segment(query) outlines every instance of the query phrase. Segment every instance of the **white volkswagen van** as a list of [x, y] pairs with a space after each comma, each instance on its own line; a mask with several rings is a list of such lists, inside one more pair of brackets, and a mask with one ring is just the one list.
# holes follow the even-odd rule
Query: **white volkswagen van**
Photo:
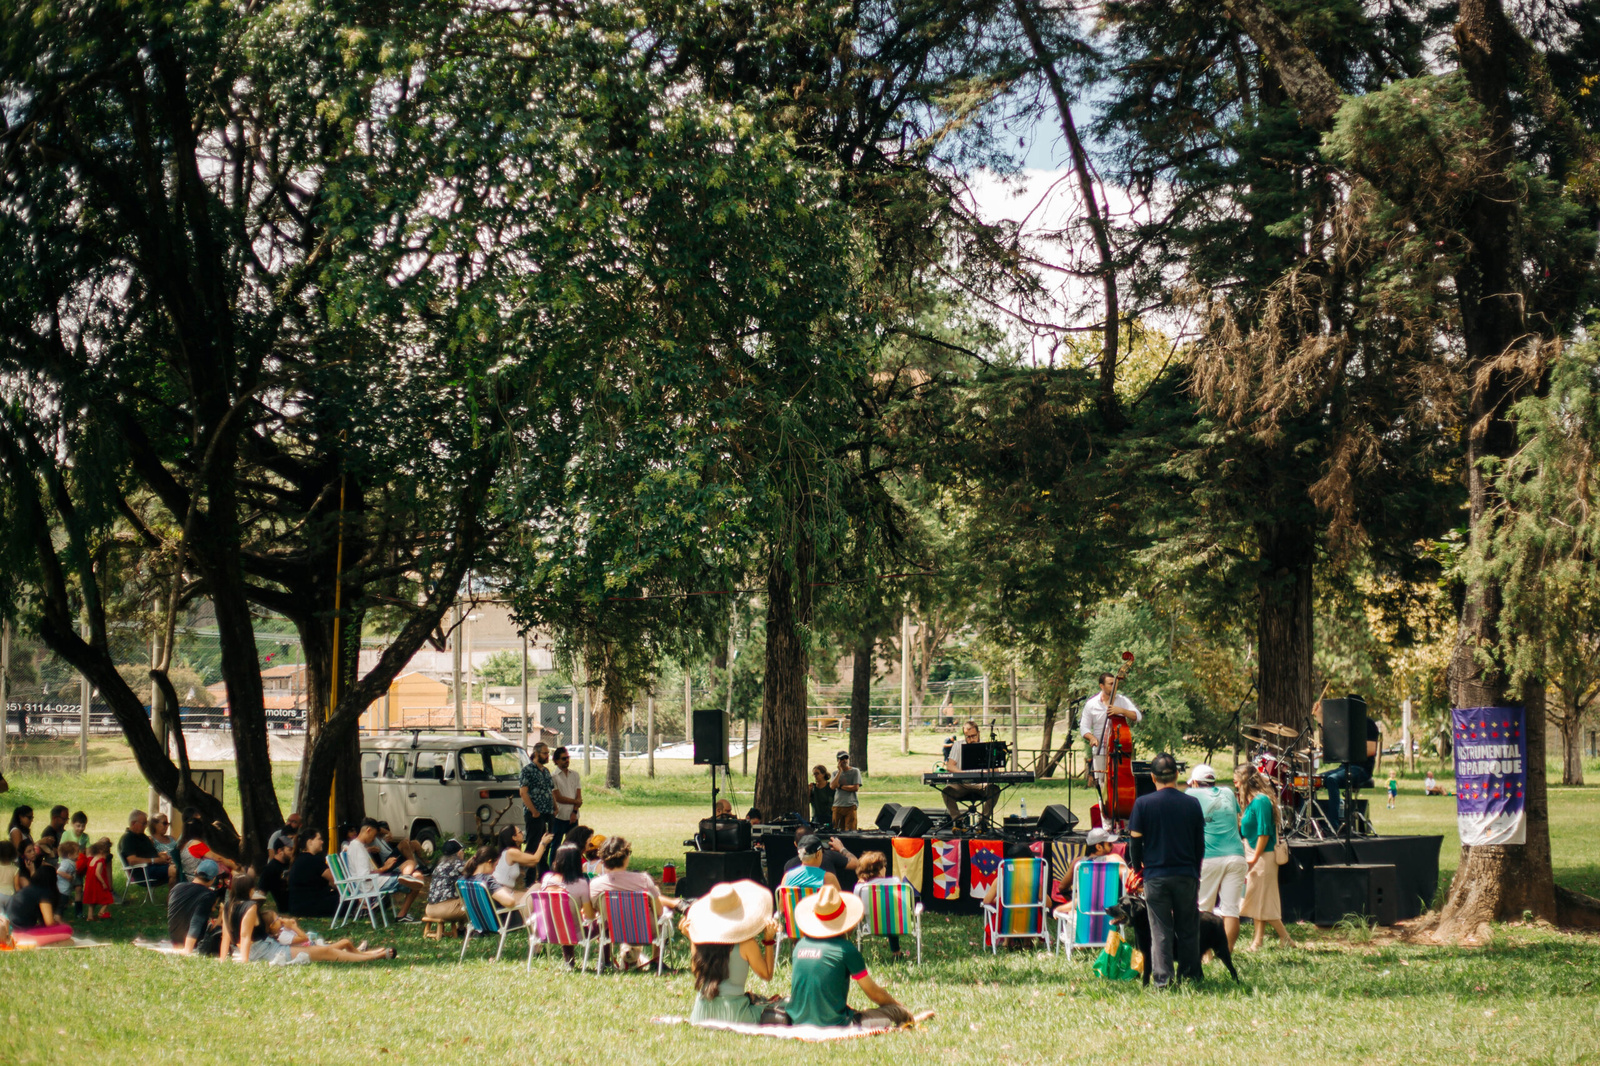
[[386, 822], [397, 836], [435, 842], [451, 836], [466, 840], [490, 836], [506, 824], [520, 824], [519, 774], [529, 758], [523, 748], [496, 734], [448, 735], [413, 732], [364, 736], [361, 741], [361, 772], [367, 816]]

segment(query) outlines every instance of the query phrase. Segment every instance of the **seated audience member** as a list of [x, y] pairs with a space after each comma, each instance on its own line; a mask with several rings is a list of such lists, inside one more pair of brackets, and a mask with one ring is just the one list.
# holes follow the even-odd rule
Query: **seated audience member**
[[499, 856], [499, 847], [492, 843], [486, 843], [477, 848], [467, 863], [468, 877], [475, 880], [481, 880], [490, 885], [492, 894], [494, 882], [494, 872]]
[[275, 851], [280, 847], [286, 845], [293, 847], [301, 829], [303, 820], [300, 812], [292, 812], [287, 817], [284, 825], [269, 837], [268, 846], [269, 852]]
[[[833, 875], [842, 889], [847, 891], [853, 888], [860, 859], [848, 851], [836, 837], [825, 838], [818, 836], [818, 841], [824, 841], [822, 852], [822, 868]], [[816, 835], [802, 825], [796, 829], [797, 856], [786, 863], [784, 868], [786, 873], [799, 865], [798, 844], [804, 837]]]
[[129, 815], [128, 828], [118, 841], [118, 853], [126, 872], [130, 885], [148, 884], [154, 887], [175, 884], [177, 876], [177, 868], [168, 852], [164, 852], [146, 832], [148, 821], [146, 813], [141, 810], [135, 810]]
[[91, 842], [86, 830], [87, 824], [87, 816], [85, 812], [79, 811], [71, 815], [69, 826], [63, 833], [63, 839], [69, 838], [74, 840], [78, 845], [81, 854], [86, 854], [91, 846]]
[[81, 898], [90, 920], [111, 918], [110, 906], [115, 902], [111, 868], [111, 858], [112, 844], [109, 837], [103, 837], [90, 845]]
[[205, 822], [197, 810], [190, 808], [185, 811], [184, 831], [178, 847], [181, 868], [185, 876], [192, 877], [200, 862], [208, 860], [217, 865], [220, 876], [225, 882], [238, 867], [237, 863], [214, 850], [211, 842], [213, 831]]
[[7, 836], [20, 859], [25, 853], [27, 848], [35, 843], [30, 831], [35, 817], [32, 806], [24, 804], [14, 808], [7, 830]]
[[339, 896], [324, 853], [326, 841], [321, 829], [311, 828], [302, 831], [298, 839], [297, 853], [285, 878], [291, 912], [302, 917], [331, 917], [338, 908]]
[[62, 904], [57, 888], [55, 868], [42, 860], [37, 867], [37, 874], [15, 892], [7, 909], [7, 917], [14, 933], [42, 937], [65, 935], [72, 936], [72, 926], [65, 923], [61, 910]]
[[[268, 943], [276, 943], [289, 949], [287, 962], [295, 963], [307, 959], [314, 962], [362, 963], [396, 958], [397, 952], [393, 947], [368, 949], [365, 941], [356, 946], [348, 937], [326, 944], [314, 944], [305, 932], [290, 918], [283, 917], [270, 908], [258, 907], [255, 912], [257, 924], [265, 928], [266, 936], [255, 942], [249, 954], [240, 961], [256, 961], [255, 950]], [[274, 953], [262, 961], [275, 962]]]
[[797, 846], [798, 853], [796, 861], [787, 867], [780, 885], [804, 888], [820, 888], [827, 883], [839, 889], [840, 883], [836, 875], [823, 867], [825, 852], [820, 838], [808, 833], [800, 839]]
[[378, 835], [375, 841], [381, 866], [391, 866], [391, 859], [399, 863], [398, 867], [389, 870], [403, 875], [412, 874], [426, 875], [427, 871], [424, 862], [425, 855], [421, 845], [414, 841], [395, 837], [386, 821], [378, 822]]
[[1424, 784], [1424, 791], [1425, 795], [1436, 796], [1441, 796], [1445, 795], [1445, 790], [1438, 782], [1433, 772], [1431, 770], [1426, 773]]
[[[858, 879], [854, 892], [865, 901], [867, 893], [863, 891], [877, 885], [904, 885], [912, 888], [915, 896], [916, 890], [906, 879], [889, 874], [888, 858], [882, 852], [868, 851], [859, 856]], [[890, 934], [888, 938], [891, 953], [897, 956], [910, 954], [901, 951], [899, 936]]]
[[294, 859], [294, 841], [274, 834], [274, 839], [278, 842], [276, 847], [269, 847], [269, 857], [261, 869], [257, 882], [261, 891], [270, 895], [278, 909], [289, 912], [287, 876]]
[[[591, 884], [584, 874], [580, 847], [574, 844], [564, 844], [556, 850], [549, 869], [539, 881], [542, 888], [562, 888], [568, 893], [580, 918], [586, 927], [593, 927], [596, 919], [591, 893]], [[561, 945], [564, 959], [570, 968], [576, 957], [572, 945]]]
[[[608, 838], [599, 853], [604, 870], [590, 881], [590, 890], [596, 912], [604, 906], [602, 898], [609, 891], [637, 891], [646, 893], [652, 901], [652, 912], [658, 919], [663, 909], [676, 912], [683, 901], [663, 898], [657, 885], [648, 873], [627, 869], [631, 855], [631, 843], [625, 838], [618, 835]], [[625, 969], [634, 964], [641, 970], [649, 969], [651, 958], [642, 955], [634, 962], [631, 947], [616, 960], [619, 966]]]
[[0, 915], [4, 914], [12, 897], [16, 891], [16, 881], [19, 871], [16, 863], [17, 855], [16, 850], [9, 840], [0, 840]]
[[363, 820], [355, 838], [346, 844], [343, 851], [347, 875], [351, 880], [383, 895], [404, 893], [403, 901], [396, 907], [397, 922], [404, 923], [418, 921], [409, 912], [411, 906], [426, 887], [425, 881], [413, 874], [400, 875], [379, 873], [374, 868], [369, 849], [377, 838], [378, 824], [375, 819], [368, 818]]
[[552, 833], [545, 833], [534, 852], [524, 850], [525, 837], [522, 826], [509, 825], [501, 828], [498, 837], [499, 852], [494, 872], [495, 887], [492, 894], [502, 906], [515, 906], [521, 903], [526, 893], [517, 891], [518, 884], [525, 878], [524, 871], [533, 871], [542, 861], [554, 837]]
[[174, 881], [181, 876], [181, 866], [178, 854], [179, 840], [169, 833], [170, 819], [166, 814], [158, 812], [150, 817], [148, 835], [158, 851], [168, 857], [168, 871]]
[[[871, 978], [859, 950], [846, 936], [863, 919], [863, 903], [853, 894], [841, 893], [835, 885], [825, 885], [819, 892], [802, 900], [795, 910], [795, 922], [801, 937], [794, 946], [790, 995], [783, 1008], [791, 1025], [854, 1026], [870, 1029], [906, 1024], [913, 1020], [907, 1010]], [[865, 1011], [855, 1011], [847, 1005], [850, 981], [854, 980], [875, 1006]]]
[[57, 892], [60, 897], [63, 909], [71, 902], [76, 918], [82, 918], [81, 890], [83, 875], [87, 865], [87, 857], [81, 855], [77, 842], [69, 838], [58, 839], [56, 862]]
[[196, 947], [205, 936], [211, 923], [211, 914], [216, 905], [218, 896], [216, 884], [220, 871], [216, 863], [208, 859], [199, 861], [192, 879], [173, 887], [168, 898], [168, 938], [173, 945], [180, 947], [185, 955], [192, 954]]
[[714, 818], [732, 820], [734, 817], [732, 804], [730, 800], [724, 797], [717, 800], [714, 806]]
[[456, 923], [466, 922], [467, 918], [464, 904], [459, 895], [457, 881], [468, 874], [462, 843], [458, 840], [448, 839], [442, 845], [440, 851], [441, 857], [435, 867], [429, 884], [424, 913], [425, 918]]
[[604, 871], [604, 865], [600, 858], [600, 850], [606, 842], [606, 837], [602, 834], [592, 833], [584, 844], [584, 872], [591, 880]]
[[763, 820], [762, 813], [759, 808], [752, 807], [747, 812], [745, 819], [753, 828], [763, 824]]
[[69, 808], [58, 804], [51, 808], [49, 824], [38, 834], [37, 841], [46, 857], [56, 858], [58, 845], [65, 831], [70, 814]]
[[690, 1019], [693, 1025], [713, 1021], [759, 1024], [770, 1000], [759, 998], [745, 990], [751, 972], [764, 981], [770, 981], [775, 967], [777, 924], [773, 916], [773, 897], [764, 885], [747, 880], [717, 885], [689, 908], [679, 927], [692, 943], [690, 969], [696, 993]]
[[585, 857], [584, 853], [593, 832], [587, 825], [578, 824], [569, 829], [562, 839], [561, 844], [572, 844], [579, 848], [580, 857]]
[[[1087, 835], [1085, 852], [1070, 864], [1067, 879], [1060, 891], [1070, 897], [1076, 890], [1076, 871], [1079, 865], [1086, 860], [1101, 858], [1111, 858], [1120, 864], [1123, 860], [1113, 851], [1117, 834], [1104, 827], [1094, 827]], [[1057, 916], [1071, 916], [1075, 911], [1075, 901], [1070, 898], [1066, 902], [1056, 905], [1052, 913]], [[985, 902], [992, 903], [998, 890], [999, 879], [997, 878], [986, 894]]]

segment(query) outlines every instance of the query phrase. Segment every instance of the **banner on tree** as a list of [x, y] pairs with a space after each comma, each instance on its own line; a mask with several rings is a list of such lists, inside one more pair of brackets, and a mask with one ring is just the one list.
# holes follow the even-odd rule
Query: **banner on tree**
[[1459, 835], [1464, 846], [1525, 844], [1526, 831], [1525, 806], [1527, 748], [1523, 707], [1484, 707], [1452, 710]]

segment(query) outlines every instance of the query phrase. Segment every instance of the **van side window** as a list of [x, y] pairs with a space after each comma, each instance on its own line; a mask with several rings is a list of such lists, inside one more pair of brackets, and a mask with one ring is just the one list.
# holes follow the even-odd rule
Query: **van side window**
[[417, 753], [414, 768], [414, 776], [418, 779], [433, 779], [435, 772], [435, 767], [444, 767], [444, 775], [447, 780], [454, 777], [450, 752], [423, 751]]
[[378, 778], [382, 760], [381, 755], [376, 752], [363, 752], [361, 756], [360, 772], [361, 778]]
[[408, 759], [408, 754], [403, 752], [395, 752], [388, 754], [384, 770], [384, 777], [391, 779], [403, 779], [406, 775]]

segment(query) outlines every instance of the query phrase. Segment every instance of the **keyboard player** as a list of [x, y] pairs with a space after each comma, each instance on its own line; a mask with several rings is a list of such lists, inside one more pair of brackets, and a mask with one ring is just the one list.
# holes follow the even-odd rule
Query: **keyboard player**
[[[980, 784], [966, 784], [952, 783], [941, 789], [945, 806], [954, 826], [959, 818], [958, 802], [981, 795], [984, 802], [983, 815], [986, 822], [992, 822], [993, 813], [1001, 791], [998, 785], [992, 783]], [[962, 748], [964, 744], [981, 744], [980, 728], [975, 721], [969, 720], [964, 724], [962, 736], [953, 743], [946, 760], [946, 771], [957, 772], [962, 770]]]

